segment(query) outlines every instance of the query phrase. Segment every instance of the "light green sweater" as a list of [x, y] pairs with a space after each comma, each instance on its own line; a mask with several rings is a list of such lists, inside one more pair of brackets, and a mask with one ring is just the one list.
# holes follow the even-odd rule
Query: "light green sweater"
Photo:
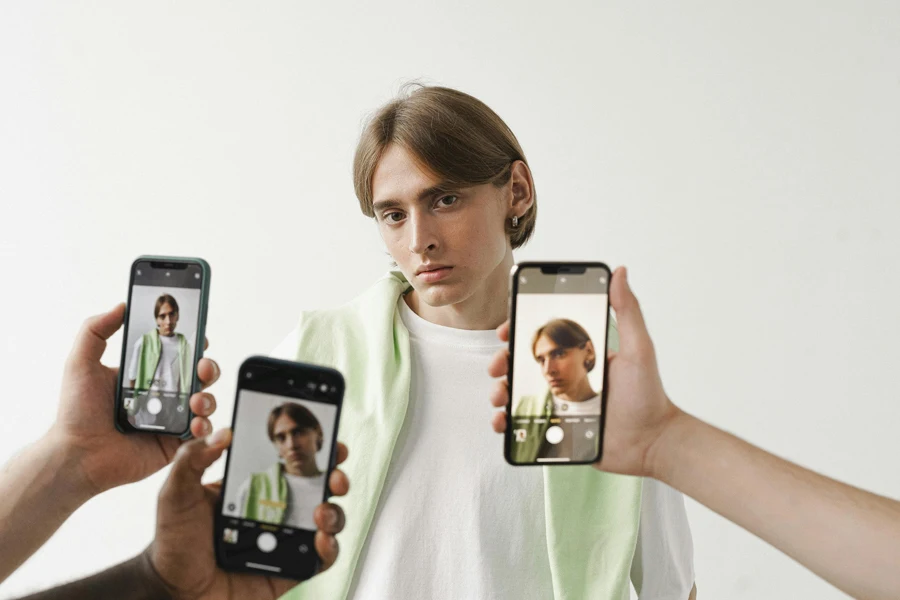
[[[348, 496], [334, 499], [346, 512], [347, 526], [338, 537], [341, 548], [339, 558], [330, 569], [295, 588], [283, 597], [294, 600], [342, 600], [346, 598], [382, 492], [395, 445], [408, 409], [410, 376], [410, 354], [409, 335], [399, 316], [398, 300], [410, 286], [400, 273], [390, 273], [357, 299], [337, 309], [304, 313], [300, 321], [297, 360], [331, 366], [341, 371], [347, 382], [338, 437], [351, 448], [349, 460], [342, 466], [352, 484]], [[507, 467], [543, 469], [546, 535], [555, 600], [628, 600], [630, 573], [637, 538], [641, 503], [641, 478], [602, 473], [588, 466]], [[497, 498], [513, 507], [515, 498]], [[504, 575], [514, 579], [519, 574], [512, 572]], [[533, 523], [523, 522], [521, 527], [533, 527]]]

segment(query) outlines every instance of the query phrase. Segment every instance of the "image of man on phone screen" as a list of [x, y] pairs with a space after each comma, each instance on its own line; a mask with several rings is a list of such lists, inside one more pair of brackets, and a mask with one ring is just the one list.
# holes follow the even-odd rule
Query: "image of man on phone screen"
[[191, 360], [193, 355], [190, 344], [185, 336], [175, 331], [179, 318], [179, 307], [175, 298], [168, 294], [163, 294], [157, 300], [154, 307], [154, 315], [157, 327], [153, 330], [144, 334], [135, 344], [130, 365], [129, 374], [130, 388], [137, 390], [154, 390], [189, 394], [192, 379]]
[[564, 443], [552, 443], [547, 440], [547, 432], [554, 417], [599, 417], [601, 410], [601, 398], [591, 385], [588, 375], [596, 366], [597, 358], [593, 343], [585, 329], [578, 323], [569, 319], [554, 319], [541, 326], [534, 334], [532, 340], [532, 353], [549, 388], [543, 395], [523, 395], [514, 406], [513, 417], [540, 417], [539, 422], [521, 423], [516, 425], [515, 441], [512, 450], [512, 459], [518, 462], [532, 462], [537, 458], [571, 457], [575, 461], [589, 460], [597, 454], [598, 435], [591, 435], [597, 421], [582, 422], [577, 425], [565, 424], [570, 434], [563, 437]]
[[320, 423], [310, 410], [300, 404], [288, 402], [275, 407], [268, 416], [267, 432], [280, 460], [263, 472], [252, 473], [241, 485], [238, 492], [238, 505], [241, 517], [258, 521], [311, 530], [316, 530], [313, 518], [315, 507], [321, 502], [325, 483], [325, 473], [317, 466], [316, 455], [322, 448], [324, 440], [323, 431]]

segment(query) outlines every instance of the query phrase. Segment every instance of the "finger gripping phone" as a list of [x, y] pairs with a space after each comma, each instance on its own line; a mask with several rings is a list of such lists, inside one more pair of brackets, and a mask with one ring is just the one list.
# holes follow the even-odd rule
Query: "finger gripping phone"
[[300, 581], [313, 577], [321, 563], [314, 544], [316, 528], [313, 518], [315, 508], [329, 497], [328, 480], [337, 460], [337, 432], [344, 390], [344, 379], [338, 371], [329, 368], [262, 357], [250, 357], [240, 367], [233, 419], [233, 436], [215, 516], [214, 543], [218, 565], [225, 570], [276, 576]]
[[511, 272], [511, 315], [509, 349], [507, 424], [504, 453], [507, 461], [514, 466], [591, 464], [601, 460], [606, 406], [606, 353], [610, 322], [608, 293], [611, 273], [606, 264], [590, 262], [578, 263], [530, 262], [516, 265]]
[[123, 343], [115, 402], [115, 426], [123, 433], [145, 432], [190, 437], [191, 414], [189, 403], [190, 396], [202, 387], [197, 375], [197, 365], [203, 354], [211, 272], [208, 263], [202, 259], [155, 256], [141, 256], [133, 262], [130, 277]]

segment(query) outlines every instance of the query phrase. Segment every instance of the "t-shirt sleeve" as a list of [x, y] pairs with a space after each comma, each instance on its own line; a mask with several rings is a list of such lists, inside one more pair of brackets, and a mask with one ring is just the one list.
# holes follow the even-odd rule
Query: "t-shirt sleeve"
[[687, 600], [694, 584], [693, 543], [682, 494], [664, 483], [645, 477], [643, 484], [642, 504], [638, 539], [631, 571], [631, 579], [640, 600]]
[[271, 357], [281, 359], [294, 361], [296, 360], [299, 347], [299, 328], [295, 328], [288, 335], [270, 354]]
[[250, 481], [250, 476], [239, 486], [237, 494], [235, 510], [229, 513], [234, 516], [246, 517], [246, 506], [249, 495]]
[[135, 343], [131, 358], [131, 360], [128, 371], [128, 377], [129, 381], [136, 379], [138, 360], [139, 361], [141, 353], [143, 338], [141, 338]]

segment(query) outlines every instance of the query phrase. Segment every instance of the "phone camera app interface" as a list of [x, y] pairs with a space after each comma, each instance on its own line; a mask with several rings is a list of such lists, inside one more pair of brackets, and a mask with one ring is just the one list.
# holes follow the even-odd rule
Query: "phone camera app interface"
[[149, 261], [135, 264], [125, 342], [126, 348], [123, 383], [123, 409], [131, 426], [138, 429], [178, 433], [188, 429], [189, 410], [188, 405], [193, 383], [202, 284], [201, 269], [198, 265], [170, 265], [161, 267]]
[[601, 419], [608, 319], [608, 271], [598, 268], [586, 268], [580, 273], [542, 273], [541, 268], [523, 268], [518, 279], [512, 385], [511, 444], [510, 455], [513, 462], [523, 464], [562, 462], [587, 462], [598, 457], [601, 442]]
[[298, 568], [313, 567], [315, 563], [314, 537], [315, 533], [314, 510], [325, 498], [327, 475], [337, 409], [335, 405], [243, 389], [239, 394], [233, 441], [230, 453], [222, 509], [223, 524], [222, 549], [229, 562], [244, 566], [278, 573], [283, 570], [295, 575]]

